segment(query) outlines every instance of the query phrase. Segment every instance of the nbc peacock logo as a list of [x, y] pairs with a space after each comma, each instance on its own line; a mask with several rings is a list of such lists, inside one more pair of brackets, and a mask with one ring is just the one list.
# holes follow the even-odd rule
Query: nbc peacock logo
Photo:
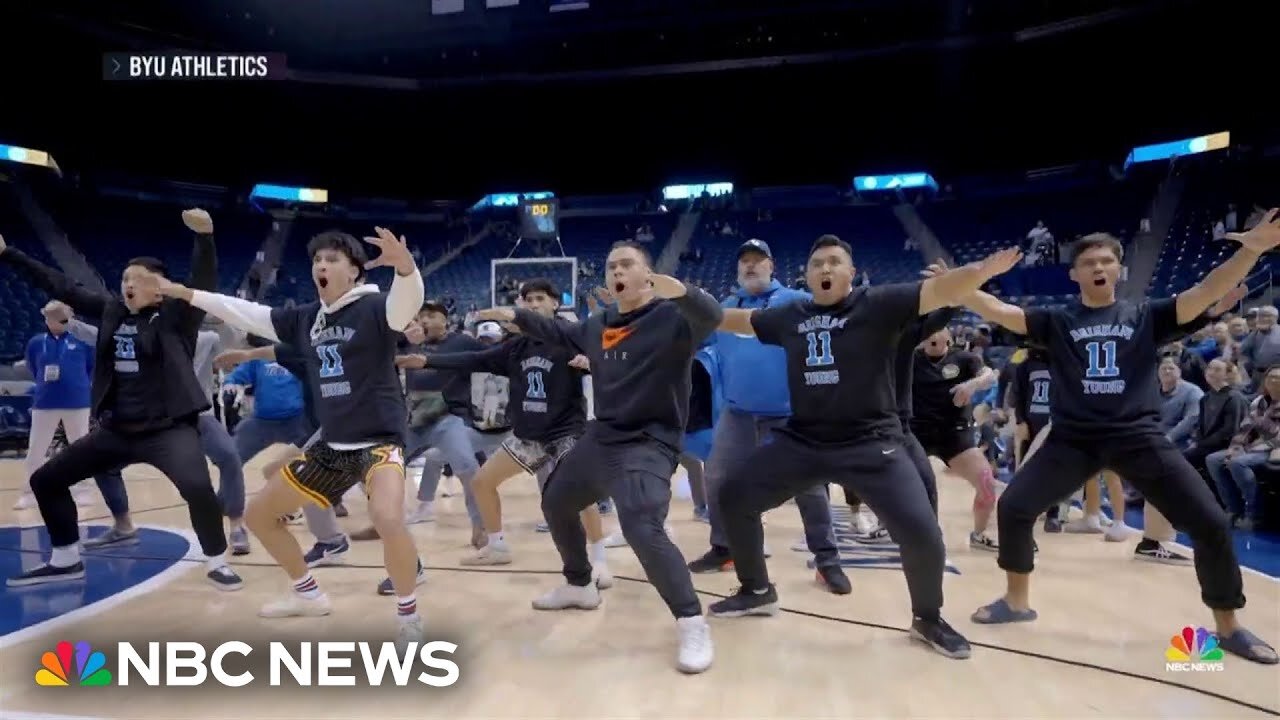
[[1165, 650], [1166, 670], [1178, 672], [1203, 671], [1217, 672], [1224, 669], [1224, 653], [1215, 634], [1202, 627], [1185, 626], [1180, 633], [1171, 637], [1169, 647]]
[[[72, 643], [64, 641], [58, 643], [54, 651], [46, 651], [41, 658], [41, 667], [35, 673], [36, 685], [48, 687], [64, 687], [72, 685], [93, 686], [106, 686], [111, 684], [113, 679], [111, 671], [105, 667], [106, 663], [106, 656], [101, 651], [93, 651], [87, 642]], [[73, 657], [75, 661], [75, 673], [72, 664]]]

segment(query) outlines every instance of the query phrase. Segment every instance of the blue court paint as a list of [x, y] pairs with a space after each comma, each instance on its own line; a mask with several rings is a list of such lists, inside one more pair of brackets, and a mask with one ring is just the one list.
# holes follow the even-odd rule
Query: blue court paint
[[[846, 506], [832, 506], [833, 525], [841, 566], [846, 568], [867, 569], [902, 569], [900, 548], [897, 544], [891, 543], [871, 545], [856, 542], [852, 523], [853, 519], [852, 511]], [[959, 575], [961, 570], [948, 560], [945, 566], [946, 572]], [[815, 568], [814, 559], [810, 555], [806, 567]]]
[[[163, 528], [139, 527], [139, 543], [83, 553], [87, 577], [81, 581], [20, 588], [0, 587], [0, 647], [19, 642], [35, 634], [107, 609], [122, 602], [150, 591], [198, 565], [180, 562], [191, 550], [194, 544], [188, 532]], [[43, 527], [21, 527], [0, 526], [0, 575], [7, 578], [33, 568], [46, 560], [50, 551], [48, 535]], [[90, 537], [103, 533], [108, 526], [94, 526], [81, 529]]]

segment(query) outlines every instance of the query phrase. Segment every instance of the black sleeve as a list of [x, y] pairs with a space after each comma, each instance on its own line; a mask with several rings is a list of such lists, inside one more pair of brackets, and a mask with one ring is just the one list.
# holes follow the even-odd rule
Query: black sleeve
[[700, 288], [686, 284], [686, 295], [672, 299], [689, 325], [694, 346], [699, 346], [716, 330], [723, 318], [723, 309], [717, 301], [709, 294]]
[[281, 307], [271, 309], [271, 320], [278, 339], [282, 344], [293, 345], [302, 337], [301, 330], [310, 306], [288, 308]]
[[962, 351], [959, 355], [962, 382], [976, 378], [979, 373], [981, 373], [985, 365], [984, 361], [977, 354], [970, 351]]
[[1048, 308], [1029, 308], [1024, 310], [1027, 329], [1027, 337], [1031, 342], [1044, 348], [1048, 348], [1054, 330], [1056, 310]]
[[920, 306], [921, 282], [899, 283], [880, 286], [873, 286], [867, 289], [867, 299], [874, 303], [875, 316], [889, 327], [893, 328], [895, 332], [920, 318]]
[[515, 312], [515, 323], [523, 333], [533, 338], [569, 349], [576, 353], [586, 354], [585, 339], [585, 322], [573, 323], [559, 319], [549, 319], [527, 309], [517, 308]]
[[959, 315], [961, 308], [957, 307], [946, 307], [931, 312], [923, 317], [919, 323], [919, 342], [949, 326], [954, 319]]
[[793, 315], [788, 304], [777, 307], [753, 311], [750, 316], [750, 322], [758, 340], [764, 344], [781, 346], [784, 333], [784, 328], [792, 321]]
[[[192, 253], [191, 270], [186, 284], [189, 288], [209, 292], [217, 292], [217, 263], [215, 242], [213, 234], [196, 234]], [[194, 335], [198, 331], [207, 313], [186, 302], [177, 304], [180, 313], [179, 328], [184, 335]]]
[[306, 378], [306, 362], [304, 357], [299, 353], [294, 345], [287, 343], [278, 343], [273, 346], [275, 362], [299, 379]]
[[32, 258], [16, 248], [8, 247], [0, 253], [0, 259], [14, 266], [37, 287], [53, 298], [66, 303], [77, 314], [89, 317], [100, 322], [108, 305], [116, 301], [110, 294], [93, 290], [75, 283], [66, 275]]
[[1025, 360], [1014, 367], [1011, 381], [1008, 385], [1006, 392], [1007, 396], [1003, 405], [1013, 409], [1017, 423], [1025, 422], [1026, 418], [1020, 417], [1023, 406], [1022, 399], [1027, 396], [1029, 380], [1029, 371]]
[[427, 368], [443, 370], [454, 370], [468, 372], [485, 372], [497, 375], [508, 376], [511, 358], [518, 346], [515, 341], [508, 341], [481, 350], [434, 354], [427, 354]]
[[[1176, 298], [1165, 298], [1164, 299], [1150, 300], [1147, 304], [1147, 311], [1155, 340], [1157, 345], [1163, 345], [1183, 337], [1186, 333], [1184, 326], [1180, 327], [1177, 322]], [[1200, 318], [1196, 318], [1193, 322], [1198, 322]]]
[[[1229, 445], [1231, 440], [1239, 431], [1244, 420], [1248, 413], [1248, 402], [1238, 393], [1232, 392], [1222, 412], [1222, 418], [1219, 427], [1209, 435], [1198, 439], [1198, 445], [1212, 447]], [[1202, 417], [1203, 419], [1203, 404], [1207, 394], [1201, 398]]]

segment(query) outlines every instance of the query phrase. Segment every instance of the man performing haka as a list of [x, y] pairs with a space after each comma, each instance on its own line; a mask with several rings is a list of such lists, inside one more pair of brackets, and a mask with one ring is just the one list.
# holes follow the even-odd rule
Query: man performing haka
[[1196, 285], [1173, 298], [1136, 303], [1114, 297], [1124, 251], [1118, 239], [1103, 233], [1085, 236], [1072, 247], [1070, 276], [1080, 287], [1080, 301], [1065, 308], [1025, 310], [983, 294], [967, 301], [976, 313], [1048, 349], [1051, 375], [1051, 428], [1041, 448], [1020, 469], [998, 502], [999, 566], [1007, 572], [1006, 595], [973, 613], [977, 623], [1005, 623], [1035, 620], [1029, 597], [1030, 574], [1033, 568], [1032, 527], [1038, 515], [1106, 467], [1125, 478], [1174, 525], [1190, 535], [1203, 602], [1212, 609], [1220, 644], [1225, 650], [1255, 662], [1277, 663], [1275, 650], [1239, 624], [1236, 611], [1245, 606], [1241, 574], [1226, 516], [1204, 481], [1158, 426], [1160, 401], [1156, 376], [1158, 348], [1184, 332], [1181, 326], [1191, 323], [1244, 280], [1262, 254], [1280, 244], [1280, 224], [1273, 209], [1254, 230], [1228, 236], [1243, 246]]
[[726, 310], [722, 330], [755, 335], [764, 343], [782, 346], [786, 352], [793, 414], [787, 425], [779, 429], [775, 441], [747, 455], [719, 494], [740, 586], [736, 594], [709, 607], [713, 616], [729, 617], [777, 613], [778, 598], [761, 551], [761, 513], [783, 503], [799, 491], [821, 482], [839, 482], [869, 505], [900, 547], [914, 614], [910, 635], [951, 658], [968, 658], [970, 644], [941, 618], [945, 547], [927, 489], [907, 451], [894, 386], [898, 369], [893, 366], [900, 335], [919, 317], [954, 304], [1018, 262], [1017, 249], [1003, 250], [978, 263], [918, 282], [853, 289], [854, 266], [849, 245], [831, 234], [817, 239], [810, 253], [806, 278], [815, 300], [760, 311]]
[[[478, 352], [468, 352], [401, 356], [399, 363], [405, 367], [443, 369], [462, 373], [485, 372], [510, 378], [508, 412], [514, 433], [483, 464], [471, 483], [489, 541], [473, 555], [462, 560], [462, 566], [510, 564], [512, 555], [503, 533], [499, 485], [523, 471], [535, 475], [542, 490], [559, 460], [574, 446], [586, 423], [586, 406], [583, 391], [583, 371], [570, 366], [577, 354], [560, 345], [519, 334], [502, 343]], [[595, 582], [601, 589], [611, 587], [613, 580], [608, 570], [599, 509], [592, 503], [581, 514], [590, 548]], [[559, 295], [548, 280], [537, 279], [524, 282], [520, 289], [521, 307], [549, 319], [555, 318]]]
[[622, 531], [655, 588], [677, 620], [679, 639], [677, 668], [686, 673], [700, 673], [710, 666], [714, 656], [710, 632], [683, 556], [663, 529], [671, 498], [671, 479], [681, 450], [691, 391], [691, 363], [698, 348], [720, 322], [723, 313], [715, 299], [703, 291], [652, 271], [651, 259], [642, 245], [627, 241], [615, 243], [608, 256], [605, 274], [617, 303], [577, 324], [549, 319], [527, 309], [500, 308], [482, 311], [483, 319], [515, 323], [525, 334], [585, 355], [591, 367], [595, 416], [571, 451], [563, 457], [546, 484], [541, 505], [563, 563], [566, 583], [532, 602], [535, 609], [597, 608], [602, 598], [594, 582], [579, 512], [606, 497], [613, 497]]
[[[396, 343], [424, 300], [423, 280], [404, 241], [383, 228], [377, 228], [377, 237], [365, 239], [382, 250], [378, 258], [368, 262], [364, 249], [354, 237], [340, 232], [323, 232], [307, 245], [319, 300], [296, 308], [276, 308], [210, 292], [193, 291], [170, 283], [159, 282], [160, 293], [184, 300], [231, 325], [261, 337], [300, 348], [310, 346], [306, 370], [313, 389], [323, 438], [271, 479], [249, 505], [245, 521], [266, 550], [281, 564], [293, 583], [293, 592], [285, 599], [265, 605], [258, 613], [264, 617], [328, 615], [332, 606], [310, 573], [298, 542], [279, 519], [297, 510], [304, 499], [328, 509], [353, 485], [362, 481], [369, 496], [369, 513], [383, 541], [386, 567], [398, 594], [399, 644], [420, 641], [423, 631], [414, 596], [417, 557], [412, 538], [404, 524], [404, 444], [407, 416], [395, 361]], [[366, 268], [392, 266], [396, 273], [389, 293], [382, 293], [375, 284], [356, 284], [364, 280]]]
[[[167, 269], [157, 258], [141, 257], [130, 260], [122, 275], [120, 298], [75, 284], [68, 277], [9, 247], [0, 239], [0, 258], [21, 270], [36, 286], [70, 306], [77, 313], [97, 320], [103, 331], [97, 341], [92, 389], [92, 410], [100, 426], [72, 443], [34, 472], [30, 482], [51, 539], [52, 555], [48, 563], [8, 580], [10, 587], [80, 579], [83, 575], [76, 507], [69, 488], [83, 479], [136, 463], [150, 464], [170, 479], [188, 505], [192, 525], [206, 558], [207, 579], [221, 590], [238, 590], [242, 579], [225, 564], [227, 542], [218, 500], [209, 474], [197, 428], [197, 416], [210, 406], [210, 397], [192, 370], [197, 335], [205, 313], [180, 303], [170, 302], [154, 291]], [[182, 220], [196, 235], [189, 282], [194, 286], [212, 289], [217, 285], [217, 267], [212, 220], [204, 210], [186, 210]]]

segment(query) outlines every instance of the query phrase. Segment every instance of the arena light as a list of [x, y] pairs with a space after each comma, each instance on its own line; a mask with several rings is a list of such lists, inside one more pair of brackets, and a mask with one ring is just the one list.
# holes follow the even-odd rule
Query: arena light
[[57, 165], [46, 151], [37, 150], [18, 146], [0, 144], [0, 160], [23, 164], [45, 167], [56, 169]]
[[1230, 148], [1230, 132], [1220, 132], [1212, 134], [1163, 143], [1137, 147], [1132, 149], [1125, 162], [1125, 169], [1134, 164], [1167, 160], [1179, 156], [1192, 155]]
[[668, 186], [663, 188], [663, 197], [667, 200], [678, 200], [695, 199], [701, 196], [704, 192], [713, 198], [734, 193], [734, 184], [729, 182]]
[[253, 189], [250, 196], [256, 198], [292, 202], [315, 203], [320, 204], [328, 202], [328, 191], [324, 189], [295, 187], [266, 184], [256, 184]]
[[938, 185], [930, 174], [921, 172], [888, 175], [860, 176], [854, 178], [854, 189], [860, 192], [887, 192], [904, 189], [925, 188], [938, 189]]
[[471, 209], [476, 210], [487, 208], [493, 208], [506, 207], [515, 208], [520, 206], [521, 198], [528, 200], [546, 200], [555, 198], [555, 193], [548, 191], [539, 191], [535, 192], [513, 193], [495, 193], [487, 195], [475, 204]]

